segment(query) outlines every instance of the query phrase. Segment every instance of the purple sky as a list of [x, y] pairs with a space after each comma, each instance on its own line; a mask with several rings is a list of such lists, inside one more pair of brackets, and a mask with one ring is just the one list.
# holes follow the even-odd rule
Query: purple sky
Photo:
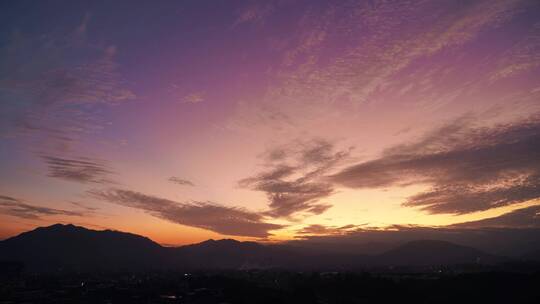
[[539, 227], [540, 160], [540, 3], [536, 1], [324, 1], [302, 0], [251, 1], [20, 1], [0, 3], [0, 239], [28, 229], [58, 222], [122, 230], [146, 235], [164, 244], [181, 244], [222, 237], [277, 241], [308, 235], [331, 235], [404, 226], [455, 227]]

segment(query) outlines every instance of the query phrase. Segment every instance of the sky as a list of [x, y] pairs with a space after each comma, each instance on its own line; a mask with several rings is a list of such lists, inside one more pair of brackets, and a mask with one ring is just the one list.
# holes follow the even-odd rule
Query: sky
[[419, 227], [428, 229], [540, 228], [540, 2], [532, 0], [440, 1], [346, 1], [282, 0], [254, 1], [26, 1], [0, 1], [0, 240], [27, 230], [56, 223], [71, 223], [95, 229], [110, 229], [142, 234], [164, 245], [178, 245], [223, 238], [269, 242], [350, 234], [359, 231], [387, 231]]

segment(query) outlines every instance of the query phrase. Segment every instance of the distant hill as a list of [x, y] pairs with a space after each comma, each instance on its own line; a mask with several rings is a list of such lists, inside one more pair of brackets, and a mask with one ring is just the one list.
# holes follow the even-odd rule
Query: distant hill
[[48, 227], [41, 227], [0, 242], [0, 260], [12, 260], [24, 262], [27, 268], [35, 270], [113, 270], [158, 268], [163, 267], [160, 259], [163, 255], [161, 246], [149, 239], [138, 235], [110, 230], [97, 231], [71, 225], [56, 224]]
[[432, 240], [421, 240], [409, 242], [394, 249], [386, 252], [380, 255], [376, 258], [377, 264], [386, 265], [414, 266], [433, 265], [445, 265], [468, 264], [484, 263], [489, 264], [501, 261], [501, 259], [473, 248], [454, 244], [449, 242]]
[[251, 269], [256, 268], [260, 269], [280, 267], [293, 264], [291, 263], [298, 255], [284, 248], [264, 245], [254, 242], [241, 242], [230, 239], [222, 240], [209, 240], [196, 244], [179, 247], [173, 250], [176, 261], [175, 265], [181, 265], [187, 268], [206, 269], [213, 268], [244, 269]]
[[357, 254], [353, 252], [341, 253], [314, 250], [314, 248], [302, 248], [297, 243], [293, 246], [285, 244], [277, 245], [265, 245], [253, 242], [241, 242], [229, 239], [221, 240], [210, 240], [196, 244], [178, 247], [164, 247], [147, 238], [133, 234], [109, 230], [97, 231], [71, 225], [55, 225], [36, 229], [0, 242], [0, 262], [22, 262], [29, 271], [104, 271], [176, 269], [188, 270], [209, 269], [265, 269], [270, 268], [308, 270], [351, 270], [388, 265], [418, 266], [423, 265], [447, 265], [481, 263], [496, 263], [501, 259], [470, 247], [462, 246], [447, 242], [427, 240], [410, 242], [380, 254], [369, 255]]

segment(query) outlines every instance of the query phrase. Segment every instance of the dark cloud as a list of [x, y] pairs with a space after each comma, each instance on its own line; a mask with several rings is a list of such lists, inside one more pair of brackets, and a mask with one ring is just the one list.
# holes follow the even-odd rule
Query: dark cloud
[[70, 211], [36, 206], [28, 204], [21, 200], [12, 197], [0, 195], [0, 209], [2, 213], [21, 218], [26, 219], [39, 219], [43, 216], [61, 215], [74, 216], [84, 216], [84, 213], [80, 212]]
[[275, 149], [268, 151], [265, 154], [265, 158], [270, 162], [284, 160], [287, 156], [287, 151], [282, 148], [275, 148]]
[[282, 228], [285, 226], [263, 222], [264, 218], [261, 214], [250, 212], [241, 208], [221, 206], [210, 202], [198, 202], [180, 203], [173, 201], [132, 191], [117, 189], [112, 189], [108, 190], [92, 190], [88, 192], [93, 197], [113, 203], [142, 210], [152, 215], [175, 223], [209, 230], [226, 235], [244, 236], [264, 238], [270, 235], [269, 231]]
[[358, 229], [361, 226], [352, 224], [341, 226], [328, 226], [316, 224], [312, 224], [301, 229], [297, 231], [298, 234], [303, 235], [342, 235]]
[[72, 159], [43, 155], [42, 158], [48, 166], [48, 176], [61, 179], [83, 183], [93, 183], [102, 184], [115, 183], [107, 177], [113, 173], [107, 166], [106, 164], [99, 160], [83, 157]]
[[263, 192], [268, 196], [270, 210], [265, 213], [272, 217], [289, 217], [297, 213], [321, 214], [331, 207], [329, 203], [323, 203], [318, 200], [329, 196], [335, 191], [332, 184], [323, 180], [322, 175], [341, 163], [349, 154], [349, 150], [335, 151], [333, 143], [323, 140], [314, 140], [307, 142], [299, 142], [290, 146], [276, 148], [264, 154], [267, 169], [255, 176], [244, 179], [239, 182], [240, 186]]
[[327, 197], [333, 193], [333, 187], [327, 183], [320, 183], [300, 181], [286, 181], [272, 180], [270, 181], [259, 181], [257, 185], [253, 189], [265, 192], [270, 200], [268, 215], [275, 217], [285, 217], [303, 211], [315, 214], [322, 213], [332, 206], [318, 202], [319, 199]]
[[483, 227], [498, 228], [540, 228], [540, 205], [537, 205], [515, 210], [505, 214], [496, 217], [473, 221], [452, 225], [452, 227], [467, 228], [479, 228]]
[[540, 198], [540, 121], [538, 117], [515, 123], [501, 124], [489, 128], [475, 126], [473, 117], [464, 117], [432, 132], [417, 142], [392, 148], [388, 150], [379, 158], [349, 167], [330, 177], [333, 182], [352, 188], [372, 188], [409, 185], [410, 184], [427, 184], [432, 186], [430, 190], [410, 197], [403, 205], [420, 208], [431, 213], [448, 213], [461, 214], [484, 210]]
[[194, 183], [188, 180], [176, 177], [172, 176], [174, 177], [170, 177], [168, 180], [173, 183], [184, 186], [195, 186]]

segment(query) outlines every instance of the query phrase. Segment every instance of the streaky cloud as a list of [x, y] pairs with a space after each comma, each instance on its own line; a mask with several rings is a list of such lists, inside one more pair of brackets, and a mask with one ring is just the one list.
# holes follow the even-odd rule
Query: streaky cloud
[[44, 216], [62, 215], [65, 216], [78, 216], [80, 217], [86, 215], [82, 212], [65, 210], [45, 207], [37, 206], [29, 204], [22, 200], [8, 196], [0, 195], [0, 209], [2, 213], [24, 219], [28, 219], [35, 220], [40, 219]]
[[466, 222], [453, 225], [451, 227], [464, 228], [478, 228], [482, 227], [499, 228], [540, 228], [540, 204], [532, 206], [514, 210], [499, 216], [480, 220]]
[[175, 223], [204, 229], [227, 235], [265, 238], [270, 235], [269, 231], [279, 229], [285, 226], [269, 223], [264, 222], [264, 215], [257, 213], [248, 211], [242, 208], [232, 207], [220, 205], [210, 202], [201, 202], [195, 201], [182, 203], [134, 191], [118, 189], [98, 190], [95, 189], [87, 191], [91, 196], [98, 199], [124, 206], [142, 210], [156, 217]]
[[306, 235], [325, 235], [327, 236], [332, 235], [343, 235], [359, 229], [363, 225], [356, 225], [350, 224], [342, 226], [327, 226], [319, 224], [314, 224], [304, 227], [296, 232], [301, 235], [300, 238], [304, 237]]
[[186, 179], [183, 179], [178, 177], [172, 176], [174, 177], [171, 177], [167, 180], [169, 181], [176, 184], [183, 186], [194, 186], [196, 185], [192, 182]]
[[108, 176], [114, 173], [103, 161], [86, 157], [72, 158], [67, 158], [45, 155], [40, 156], [48, 166], [48, 172], [47, 176], [54, 178], [57, 178], [82, 183], [108, 184], [115, 183]]
[[98, 107], [115, 105], [136, 98], [135, 94], [128, 86], [119, 71], [116, 59], [117, 48], [113, 45], [97, 45], [87, 39], [86, 34], [90, 15], [86, 14], [78, 27], [57, 32], [47, 32], [38, 38], [22, 32], [15, 32], [5, 47], [0, 49], [0, 65], [2, 69], [0, 77], [0, 92], [9, 94], [2, 94], [0, 108], [7, 113], [5, 129], [0, 131], [10, 136], [36, 134], [47, 139], [52, 139], [66, 144], [78, 140], [82, 134], [94, 133], [100, 130], [106, 122], [96, 113]]
[[379, 188], [401, 186], [413, 184], [426, 184], [432, 186], [429, 190], [410, 197], [403, 204], [404, 206], [419, 207], [431, 213], [445, 213], [462, 214], [515, 204], [535, 199], [540, 197], [540, 124], [540, 118], [534, 116], [526, 120], [487, 127], [476, 126], [472, 122], [473, 118], [456, 120], [430, 133], [418, 142], [397, 146], [387, 150], [379, 158], [351, 166], [330, 177], [335, 183], [352, 188]]

